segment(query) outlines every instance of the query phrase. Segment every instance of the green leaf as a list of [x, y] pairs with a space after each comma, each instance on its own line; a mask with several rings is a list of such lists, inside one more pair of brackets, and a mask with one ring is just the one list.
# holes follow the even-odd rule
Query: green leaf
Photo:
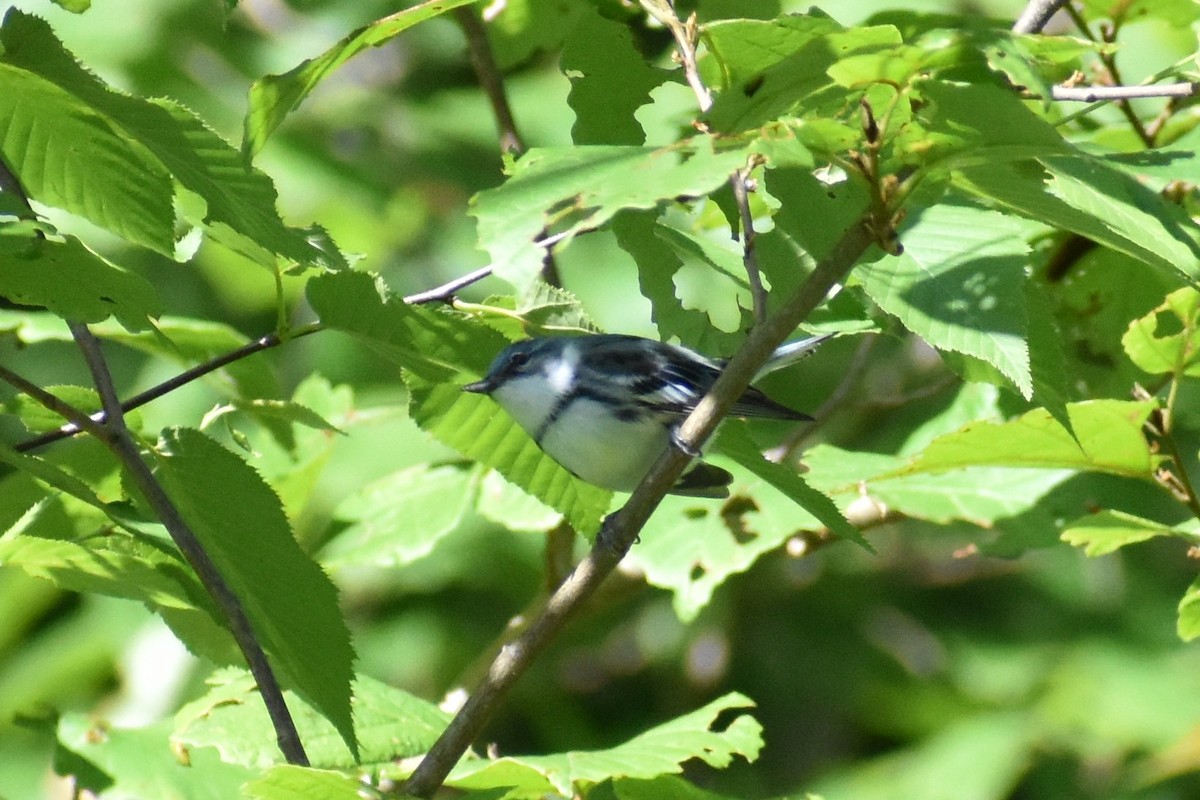
[[845, 797], [861, 800], [887, 800], [891, 798], [922, 798], [926, 800], [951, 800], [959, 798], [1001, 798], [1011, 796], [1027, 769], [1040, 735], [1039, 723], [1028, 713], [1008, 711], [976, 714], [953, 719], [932, 735], [907, 748], [855, 764], [828, 778], [818, 781], [813, 788], [818, 795], [834, 798]]
[[1200, 292], [1190, 287], [1184, 287], [1169, 294], [1163, 303], [1146, 315], [1131, 322], [1122, 339], [1122, 345], [1132, 361], [1141, 369], [1153, 375], [1170, 374], [1176, 377], [1189, 376], [1200, 376]]
[[[426, 701], [363, 675], [354, 679], [354, 727], [360, 742], [360, 752], [357, 757], [348, 750], [338, 732], [318, 709], [290, 691], [284, 694], [311, 762], [319, 768], [357, 769], [362, 766], [379, 766], [426, 752], [448, 723], [451, 717]], [[176, 729], [171, 738], [193, 747], [215, 747], [227, 762], [262, 770], [281, 761], [271, 723], [251, 675], [242, 669], [222, 669], [208, 679], [209, 691], [182, 707], [175, 715]]]
[[543, 251], [533, 243], [544, 231], [566, 237], [601, 226], [624, 208], [647, 209], [678, 196], [701, 196], [723, 185], [732, 171], [744, 165], [745, 152], [737, 149], [718, 153], [714, 137], [698, 136], [669, 147], [601, 146], [570, 148], [534, 148], [513, 164], [508, 180], [500, 186], [477, 194], [470, 213], [477, 218], [480, 244], [488, 252], [497, 275], [518, 287], [528, 284], [540, 269]]
[[[135, 143], [143, 157], [134, 175], [117, 173], [103, 176], [120, 187], [137, 185], [137, 176], [163, 174], [164, 168], [180, 186], [202, 198], [206, 207], [204, 221], [218, 228], [224, 226], [250, 242], [237, 249], [261, 248], [301, 265], [332, 269], [344, 268], [346, 262], [321, 229], [300, 230], [286, 227], [275, 208], [276, 190], [268, 176], [248, 166], [238, 151], [213, 132], [193, 112], [167, 100], [143, 100], [113, 90], [79, 65], [73, 56], [66, 51], [43, 20], [13, 12], [6, 19], [1, 40], [5, 48], [4, 60], [40, 76], [82, 103], [121, 136]], [[156, 213], [165, 216], [165, 239], [152, 246], [167, 255], [174, 256], [172, 199], [168, 194], [157, 199]], [[89, 161], [85, 169], [95, 171], [97, 167]]]
[[459, 466], [435, 466], [420, 464], [391, 474], [368, 484], [342, 502], [334, 512], [335, 519], [349, 524], [321, 552], [321, 562], [331, 570], [364, 565], [392, 567], [410, 563], [428, 555], [439, 541], [454, 531], [474, 501], [478, 476]]
[[[672, 775], [666, 775], [647, 780], [617, 779], [612, 784], [614, 793], [618, 800], [732, 800], [732, 798], [702, 789], [683, 779]], [[792, 800], [819, 800], [813, 796], [806, 798], [792, 798]]]
[[820, 521], [822, 525], [835, 535], [858, 543], [870, 551], [874, 551], [860, 533], [842, 514], [828, 496], [813, 488], [798, 474], [793, 470], [765, 459], [748, 432], [746, 423], [736, 420], [730, 420], [723, 425], [718, 435], [716, 443], [717, 449], [790, 498], [807, 512]]
[[456, 314], [405, 305], [400, 298], [383, 298], [367, 274], [345, 273], [314, 278], [307, 286], [308, 299], [324, 324], [356, 334], [402, 366], [410, 394], [410, 412], [414, 422], [466, 456], [495, 469], [535, 497], [563, 513], [575, 529], [588, 535], [598, 530], [601, 517], [607, 509], [612, 494], [578, 480], [542, 452], [533, 440], [488, 398], [460, 391], [462, 383], [481, 377], [507, 340], [485, 325], [473, 323]]
[[1177, 632], [1180, 638], [1185, 641], [1191, 641], [1200, 636], [1200, 578], [1196, 578], [1188, 588], [1180, 602], [1178, 608]]
[[59, 774], [76, 776], [79, 787], [107, 796], [142, 797], [160, 800], [226, 800], [239, 796], [240, 786], [253, 777], [255, 773], [242, 766], [222, 761], [212, 748], [179, 749], [169, 741], [170, 721], [135, 729], [119, 729], [94, 720], [83, 714], [71, 713], [63, 716], [58, 723], [58, 751], [55, 755], [55, 769]]
[[250, 87], [249, 110], [245, 121], [244, 148], [248, 156], [256, 154], [287, 115], [296, 108], [316, 87], [320, 82], [354, 56], [370, 47], [382, 46], [413, 25], [458, 7], [470, 4], [476, 0], [427, 0], [421, 3], [386, 16], [355, 30], [317, 57], [305, 61], [286, 73], [262, 77]]
[[964, 84], [932, 79], [919, 82], [915, 88], [922, 102], [915, 108], [913, 122], [900, 128], [893, 142], [898, 154], [906, 163], [922, 164], [939, 172], [977, 166], [998, 175], [1006, 174], [1010, 162], [1069, 152], [1069, 146], [1055, 128], [1028, 108], [1014, 92], [989, 84]]
[[160, 614], [184, 644], [194, 653], [220, 663], [226, 663], [236, 652], [234, 642], [208, 597], [186, 563], [168, 543], [112, 531], [71, 541], [22, 535], [0, 538], [0, 565], [22, 570], [28, 575], [46, 580], [63, 590], [94, 593], [140, 601]]
[[1168, 274], [1180, 275], [1193, 281], [1200, 277], [1197, 267], [1197, 227], [1180, 208], [1126, 175], [1094, 159], [1080, 155], [1041, 156], [1037, 161], [964, 169], [958, 185], [995, 205], [1059, 229], [1071, 231], [1135, 258]]
[[62, 318], [93, 324], [114, 315], [129, 331], [145, 330], [150, 324], [147, 318], [161, 314], [161, 303], [152, 285], [142, 277], [119, 268], [92, 252], [74, 237], [68, 237], [63, 241], [43, 240], [24, 251], [0, 249], [0, 295], [18, 303], [44, 306]]
[[572, 82], [568, 101], [576, 116], [571, 138], [578, 145], [600, 144], [641, 145], [647, 137], [633, 114], [639, 107], [650, 102], [650, 91], [670, 78], [670, 72], [648, 65], [636, 47], [628, 26], [604, 18], [588, 4], [584, 4], [580, 18], [565, 41], [559, 67]]
[[721, 730], [714, 730], [717, 716], [726, 710], [751, 707], [753, 703], [743, 695], [731, 693], [691, 713], [654, 728], [618, 746], [602, 751], [576, 751], [545, 756], [506, 757], [487, 761], [476, 759], [461, 762], [451, 773], [446, 785], [469, 789], [483, 789], [501, 786], [513, 786], [511, 797], [539, 797], [551, 792], [571, 796], [588, 786], [613, 778], [649, 778], [682, 772], [682, 764], [694, 758], [718, 768], [726, 767], [737, 754], [753, 762], [762, 747], [761, 726], [748, 714], [740, 714]]
[[1066, 405], [1071, 398], [1071, 384], [1072, 376], [1064, 349], [1064, 338], [1056, 322], [1051, 304], [1040, 281], [1028, 279], [1023, 282], [1023, 295], [1024, 307], [1028, 316], [1028, 337], [1030, 369], [1034, 402], [1047, 409], [1054, 419], [1070, 431], [1072, 427]]
[[938, 349], [955, 351], [987, 361], [1012, 381], [1027, 399], [1032, 395], [1032, 378], [1026, 340], [1028, 327], [1023, 288], [1029, 250], [1022, 237], [1023, 229], [1002, 214], [968, 206], [940, 204], [924, 210], [899, 231], [904, 254], [860, 265], [856, 272], [869, 295], [879, 306]]
[[172, 194], [169, 175], [149, 151], [116, 128], [111, 121], [75, 96], [39, 76], [12, 64], [14, 59], [12, 25], [17, 21], [32, 19], [10, 9], [0, 35], [5, 51], [0, 58], [0, 152], [32, 200], [72, 212], [137, 244], [168, 254], [174, 252]]
[[179, 428], [166, 431], [160, 446], [158, 474], [174, 503], [246, 610], [254, 630], [282, 676], [332, 722], [352, 751], [356, 748], [350, 705], [350, 685], [354, 655], [338, 605], [337, 591], [323, 571], [298, 547], [277, 495], [246, 462], [199, 431]]
[[1007, 422], [977, 422], [966, 425], [960, 431], [937, 438], [906, 467], [895, 472], [896, 477], [921, 471], [949, 470], [972, 466], [1003, 466], [1054, 469], [1059, 468], [1101, 472], [1151, 481], [1163, 457], [1152, 453], [1142, 431], [1143, 424], [1156, 407], [1154, 402], [1131, 402], [1111, 400], [1094, 400], [1068, 404], [1068, 412], [1075, 434], [1075, 438], [1043, 409], [1035, 409]]
[[[708, 37], [719, 43], [715, 45], [720, 72], [737, 84], [718, 94], [709, 115], [709, 124], [715, 131], [730, 132], [756, 128], [785, 114], [819, 110], [832, 116], [845, 105], [847, 90], [835, 86], [828, 71], [842, 59], [884, 51], [889, 52], [901, 44], [899, 32], [892, 26], [861, 27], [843, 30], [823, 16], [811, 16], [766, 23], [739, 21], [731, 33], [719, 25], [708, 26]], [[773, 27], [766, 33], [755, 29], [755, 25]]]
[[874, 503], [880, 512], [893, 511], [909, 517], [944, 524], [959, 520], [988, 528], [997, 520], [1025, 512], [1048, 492], [1075, 474], [1065, 469], [1045, 470], [989, 466], [966, 467], [948, 472], [932, 464], [927, 471], [913, 471], [902, 458], [870, 453], [857, 453], [828, 445], [818, 445], [805, 453], [804, 462], [809, 469], [810, 482], [828, 494], [844, 509], [865, 501]]
[[363, 785], [359, 780], [343, 773], [290, 765], [278, 765], [269, 769], [259, 777], [243, 785], [241, 797], [251, 800], [361, 800]]
[[[27, 394], [18, 394], [3, 404], [4, 410], [20, 419], [27, 430], [33, 433], [42, 433], [60, 428], [68, 420], [47, 408]], [[80, 386], [63, 385], [61, 386], [42, 386], [44, 390], [81, 412], [90, 415], [101, 410], [101, 402], [94, 389]]]
[[1177, 536], [1193, 543], [1200, 542], [1200, 528], [1194, 519], [1187, 524], [1172, 526], [1146, 519], [1117, 510], [1102, 510], [1068, 523], [1063, 527], [1062, 540], [1076, 547], [1082, 547], [1087, 555], [1093, 557], [1109, 554], [1124, 546], [1161, 536]]

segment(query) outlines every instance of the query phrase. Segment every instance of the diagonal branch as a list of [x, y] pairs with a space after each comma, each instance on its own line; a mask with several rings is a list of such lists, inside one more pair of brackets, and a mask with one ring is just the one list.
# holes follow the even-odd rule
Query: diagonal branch
[[[680, 449], [668, 448], [624, 506], [607, 519], [591, 550], [551, 597], [542, 613], [527, 630], [502, 649], [479, 685], [404, 785], [404, 792], [421, 797], [431, 796], [477, 736], [512, 685], [519, 679], [536, 656], [615, 568], [650, 516], [691, 459]], [[873, 231], [885, 227], [887, 220], [875, 220], [867, 214], [850, 228], [777, 314], [755, 329], [714, 386], [679, 430], [684, 449], [694, 450], [712, 433], [720, 419], [728, 412], [770, 354], [826, 296], [835, 283], [841, 281], [874, 240]]]
[[307, 766], [309, 762], [278, 682], [244, 608], [143, 458], [125, 422], [120, 402], [98, 340], [84, 324], [69, 322], [70, 329], [89, 369], [106, 415], [102, 440], [124, 465], [133, 480], [223, 614], [255, 680], [275, 730], [279, 748], [289, 763]]
[[1041, 32], [1054, 14], [1060, 9], [1068, 4], [1068, 0], [1030, 0], [1014, 25], [1012, 30], [1016, 33], [1036, 33]]

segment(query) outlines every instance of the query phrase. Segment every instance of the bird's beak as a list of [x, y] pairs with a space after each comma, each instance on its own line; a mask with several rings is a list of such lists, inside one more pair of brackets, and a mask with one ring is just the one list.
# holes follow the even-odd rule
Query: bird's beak
[[467, 392], [485, 394], [490, 394], [496, 388], [496, 384], [488, 377], [479, 381], [467, 384], [461, 387], [463, 391]]

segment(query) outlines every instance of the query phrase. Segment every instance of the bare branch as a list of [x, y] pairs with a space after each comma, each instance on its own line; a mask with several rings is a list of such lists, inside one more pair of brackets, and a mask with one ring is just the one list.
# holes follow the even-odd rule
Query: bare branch
[[1117, 101], [1135, 99], [1160, 97], [1181, 98], [1193, 96], [1197, 91], [1197, 84], [1190, 82], [1138, 86], [1132, 85], [1076, 87], [1056, 86], [1052, 87], [1052, 99], [1056, 101], [1077, 102], [1088, 102]]
[[1030, 0], [1014, 25], [1012, 30], [1016, 33], [1036, 33], [1041, 32], [1054, 14], [1061, 8], [1067, 4], [1069, 0]]

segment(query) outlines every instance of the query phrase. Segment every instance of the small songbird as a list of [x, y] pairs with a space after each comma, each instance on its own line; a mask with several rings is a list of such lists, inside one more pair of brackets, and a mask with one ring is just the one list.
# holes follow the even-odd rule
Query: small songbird
[[[490, 395], [535, 441], [544, 452], [576, 476], [598, 487], [631, 493], [674, 438], [676, 430], [718, 378], [725, 362], [707, 358], [680, 346], [629, 335], [597, 334], [577, 337], [540, 337], [513, 343], [496, 357], [482, 380], [462, 386], [464, 391]], [[672, 494], [708, 497], [726, 497], [733, 476], [723, 469], [698, 461], [673, 486]], [[773, 401], [752, 386], [743, 393], [730, 412], [732, 416], [803, 421], [812, 418]], [[773, 353], [756, 378], [787, 365], [809, 353], [832, 335], [823, 335], [783, 345]]]

